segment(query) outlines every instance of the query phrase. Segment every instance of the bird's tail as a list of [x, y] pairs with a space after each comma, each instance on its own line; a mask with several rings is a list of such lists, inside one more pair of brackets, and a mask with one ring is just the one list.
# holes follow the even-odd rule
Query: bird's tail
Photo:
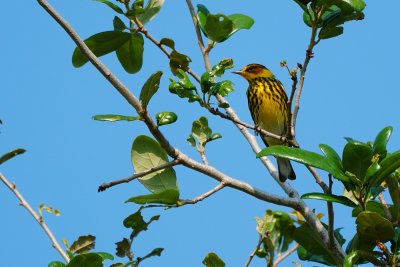
[[288, 159], [280, 158], [278, 156], [277, 160], [279, 175], [279, 179], [281, 182], [285, 182], [286, 180], [287, 179], [294, 180], [296, 179], [296, 175], [289, 160]]

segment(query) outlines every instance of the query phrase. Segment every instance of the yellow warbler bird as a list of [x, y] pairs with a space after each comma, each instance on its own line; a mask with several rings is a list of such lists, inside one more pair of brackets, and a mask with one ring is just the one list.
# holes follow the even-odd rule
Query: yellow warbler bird
[[[262, 129], [277, 135], [285, 136], [287, 132], [288, 110], [287, 100], [288, 100], [285, 90], [281, 82], [277, 80], [271, 71], [262, 65], [258, 64], [249, 64], [240, 70], [232, 73], [238, 74], [245, 78], [250, 83], [247, 92], [248, 104], [251, 115], [256, 126]], [[289, 179], [294, 180], [296, 177], [291, 164], [289, 160], [277, 157], [277, 161], [280, 181], [283, 182]], [[262, 139], [266, 146], [281, 145], [285, 145], [284, 142], [275, 138], [263, 136]]]

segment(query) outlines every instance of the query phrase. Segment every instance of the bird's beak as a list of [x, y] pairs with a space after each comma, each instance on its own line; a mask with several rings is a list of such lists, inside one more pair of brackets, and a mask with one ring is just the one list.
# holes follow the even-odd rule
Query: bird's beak
[[242, 75], [242, 73], [239, 69], [239, 71], [232, 71], [232, 73], [240, 75]]

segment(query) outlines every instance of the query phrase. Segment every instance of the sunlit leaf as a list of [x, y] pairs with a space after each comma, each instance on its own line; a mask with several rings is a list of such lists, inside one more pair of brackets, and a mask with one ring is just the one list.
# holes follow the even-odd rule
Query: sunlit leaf
[[96, 237], [91, 235], [86, 235], [88, 236], [81, 236], [75, 241], [73, 243], [69, 249], [72, 253], [79, 253], [77, 254], [85, 253], [89, 251], [95, 247], [95, 241]]
[[176, 122], [178, 117], [176, 113], [167, 111], [163, 112], [158, 112], [155, 117], [157, 122], [157, 125], [160, 126], [174, 123], [175, 122]]
[[131, 198], [126, 201], [127, 202], [133, 202], [137, 204], [146, 204], [153, 203], [171, 205], [176, 204], [179, 198], [179, 191], [175, 189], [169, 189], [164, 191], [152, 194], [137, 196]]
[[314, 192], [316, 193], [307, 193], [301, 196], [301, 199], [314, 199], [321, 200], [329, 202], [333, 202], [345, 205], [351, 207], [355, 207], [358, 205], [348, 198], [344, 196], [333, 195], [331, 194], [320, 193]]
[[202, 263], [207, 267], [225, 267], [225, 264], [222, 259], [219, 258], [218, 255], [212, 252], [210, 254], [209, 252], [203, 260]]
[[141, 117], [139, 116], [129, 116], [110, 114], [106, 114], [102, 115], [97, 115], [93, 116], [93, 118], [94, 120], [103, 121], [113, 122], [118, 121], [132, 121], [141, 120]]
[[147, 3], [146, 7], [144, 8], [144, 12], [136, 16], [142, 24], [145, 24], [152, 20], [158, 13], [161, 9], [162, 5], [164, 4], [164, 0], [149, 0]]
[[[160, 144], [151, 138], [144, 135], [139, 135], [134, 141], [132, 145], [132, 163], [134, 167], [136, 174], [150, 169], [168, 162], [168, 157], [165, 151], [161, 148]], [[176, 174], [173, 168], [169, 167], [149, 174], [138, 179], [145, 187], [153, 193], [156, 193], [164, 191], [168, 189], [174, 189], [178, 191], [178, 187], [177, 183]]]

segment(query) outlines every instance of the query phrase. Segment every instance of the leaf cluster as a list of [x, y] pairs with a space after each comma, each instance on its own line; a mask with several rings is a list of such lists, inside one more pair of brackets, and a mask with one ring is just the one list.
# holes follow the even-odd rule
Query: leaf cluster
[[[353, 208], [352, 216], [356, 217], [357, 232], [346, 249], [351, 256], [351, 261], [357, 258], [358, 263], [367, 260], [371, 262], [376, 262], [380, 260], [371, 251], [377, 246], [378, 242], [383, 244], [390, 241], [393, 247], [397, 246], [395, 235], [398, 228], [397, 223], [400, 218], [400, 194], [399, 185], [400, 151], [389, 153], [386, 147], [392, 132], [392, 127], [388, 126], [380, 131], [373, 142], [364, 143], [350, 138], [346, 138], [347, 142], [340, 157], [337, 152], [327, 145], [319, 145], [323, 155], [300, 149], [276, 146], [267, 148], [260, 152], [258, 156], [272, 155], [287, 158], [308, 166], [312, 166], [326, 171], [342, 183], [345, 188], [345, 193], [341, 196], [325, 193], [308, 193], [302, 196], [303, 199], [317, 199], [341, 204]], [[393, 205], [385, 205], [374, 200], [386, 188], [388, 188]], [[386, 260], [393, 260], [398, 252], [392, 249]], [[356, 258], [353, 252], [358, 253]]]
[[342, 25], [347, 22], [357, 20], [362, 20], [364, 17], [363, 11], [366, 5], [363, 0], [293, 0], [299, 5], [303, 11], [303, 17], [304, 23], [310, 27], [314, 27], [319, 29], [318, 36], [318, 41], [322, 39], [327, 39], [339, 36], [343, 33], [344, 29]]

